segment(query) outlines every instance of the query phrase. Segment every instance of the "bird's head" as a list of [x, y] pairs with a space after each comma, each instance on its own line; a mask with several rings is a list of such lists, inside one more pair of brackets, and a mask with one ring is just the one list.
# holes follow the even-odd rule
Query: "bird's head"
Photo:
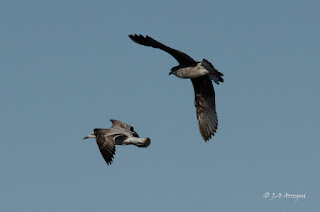
[[179, 69], [178, 66], [176, 66], [172, 68], [170, 73], [169, 74], [169, 75], [174, 74], [175, 76], [178, 69]]
[[83, 138], [83, 140], [87, 139], [88, 138], [96, 138], [95, 133], [93, 131], [91, 134]]

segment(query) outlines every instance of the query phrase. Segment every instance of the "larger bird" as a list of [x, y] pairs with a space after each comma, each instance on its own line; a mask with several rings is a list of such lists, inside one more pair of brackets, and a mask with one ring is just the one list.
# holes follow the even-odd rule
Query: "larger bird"
[[109, 129], [105, 129], [97, 128], [89, 135], [83, 138], [83, 140], [89, 138], [95, 138], [98, 145], [100, 151], [107, 164], [110, 165], [112, 162], [115, 152], [115, 145], [134, 145], [138, 147], [145, 147], [149, 146], [151, 142], [149, 138], [140, 138], [138, 134], [135, 132], [133, 127], [123, 122], [117, 120], [111, 119], [113, 126]]
[[159, 42], [148, 36], [145, 37], [137, 34], [128, 36], [135, 42], [142, 45], [149, 46], [160, 49], [168, 53], [176, 59], [179, 63], [179, 65], [172, 68], [169, 74], [173, 74], [180, 78], [190, 78], [192, 82], [194, 88], [195, 94], [195, 104], [198, 123], [199, 129], [202, 136], [205, 141], [209, 140], [216, 132], [218, 124], [218, 120], [216, 112], [215, 98], [215, 94], [213, 86], [211, 80], [218, 84], [224, 81], [222, 77], [224, 75], [217, 70], [216, 70], [212, 64], [205, 59], [203, 59], [201, 63], [194, 60], [186, 54], [180, 51], [171, 48]]

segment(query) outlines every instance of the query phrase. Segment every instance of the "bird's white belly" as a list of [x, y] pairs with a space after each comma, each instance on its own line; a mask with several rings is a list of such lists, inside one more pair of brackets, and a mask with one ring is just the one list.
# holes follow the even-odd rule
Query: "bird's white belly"
[[126, 139], [125, 139], [122, 144], [123, 145], [135, 144], [144, 143], [144, 141], [147, 139], [143, 138], [134, 137], [130, 137]]

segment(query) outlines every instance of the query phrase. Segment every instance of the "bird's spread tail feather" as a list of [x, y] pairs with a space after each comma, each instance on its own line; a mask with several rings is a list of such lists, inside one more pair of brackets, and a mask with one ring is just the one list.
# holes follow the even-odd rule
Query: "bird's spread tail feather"
[[202, 60], [202, 65], [210, 72], [209, 75], [210, 79], [214, 81], [215, 83], [219, 84], [219, 82], [224, 82], [224, 79], [222, 78], [223, 74], [214, 68], [214, 67], [210, 62], [205, 59]]
[[150, 138], [145, 138], [147, 139], [143, 139], [145, 140], [137, 145], [139, 147], [146, 147], [150, 146], [151, 142]]

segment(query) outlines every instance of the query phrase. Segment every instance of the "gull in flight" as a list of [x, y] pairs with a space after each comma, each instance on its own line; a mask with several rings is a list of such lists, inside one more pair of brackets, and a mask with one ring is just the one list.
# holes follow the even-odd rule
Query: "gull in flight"
[[148, 36], [136, 35], [128, 35], [133, 41], [141, 45], [149, 46], [160, 49], [168, 53], [176, 59], [179, 63], [179, 65], [172, 68], [169, 74], [173, 74], [180, 78], [187, 78], [191, 79], [194, 88], [195, 94], [195, 104], [198, 123], [199, 129], [202, 136], [205, 141], [209, 140], [216, 132], [218, 124], [218, 120], [216, 112], [215, 98], [215, 94], [213, 86], [211, 80], [218, 84], [224, 81], [222, 77], [224, 75], [214, 68], [214, 66], [204, 58], [201, 63], [194, 60], [186, 54], [180, 51], [171, 48], [159, 42]]
[[107, 164], [110, 165], [112, 161], [115, 154], [115, 145], [134, 145], [138, 147], [148, 147], [151, 142], [149, 138], [140, 138], [138, 134], [135, 132], [133, 127], [123, 122], [117, 120], [111, 119], [113, 126], [109, 129], [105, 129], [97, 128], [89, 135], [83, 138], [83, 140], [89, 138], [95, 138], [98, 145], [100, 151]]

